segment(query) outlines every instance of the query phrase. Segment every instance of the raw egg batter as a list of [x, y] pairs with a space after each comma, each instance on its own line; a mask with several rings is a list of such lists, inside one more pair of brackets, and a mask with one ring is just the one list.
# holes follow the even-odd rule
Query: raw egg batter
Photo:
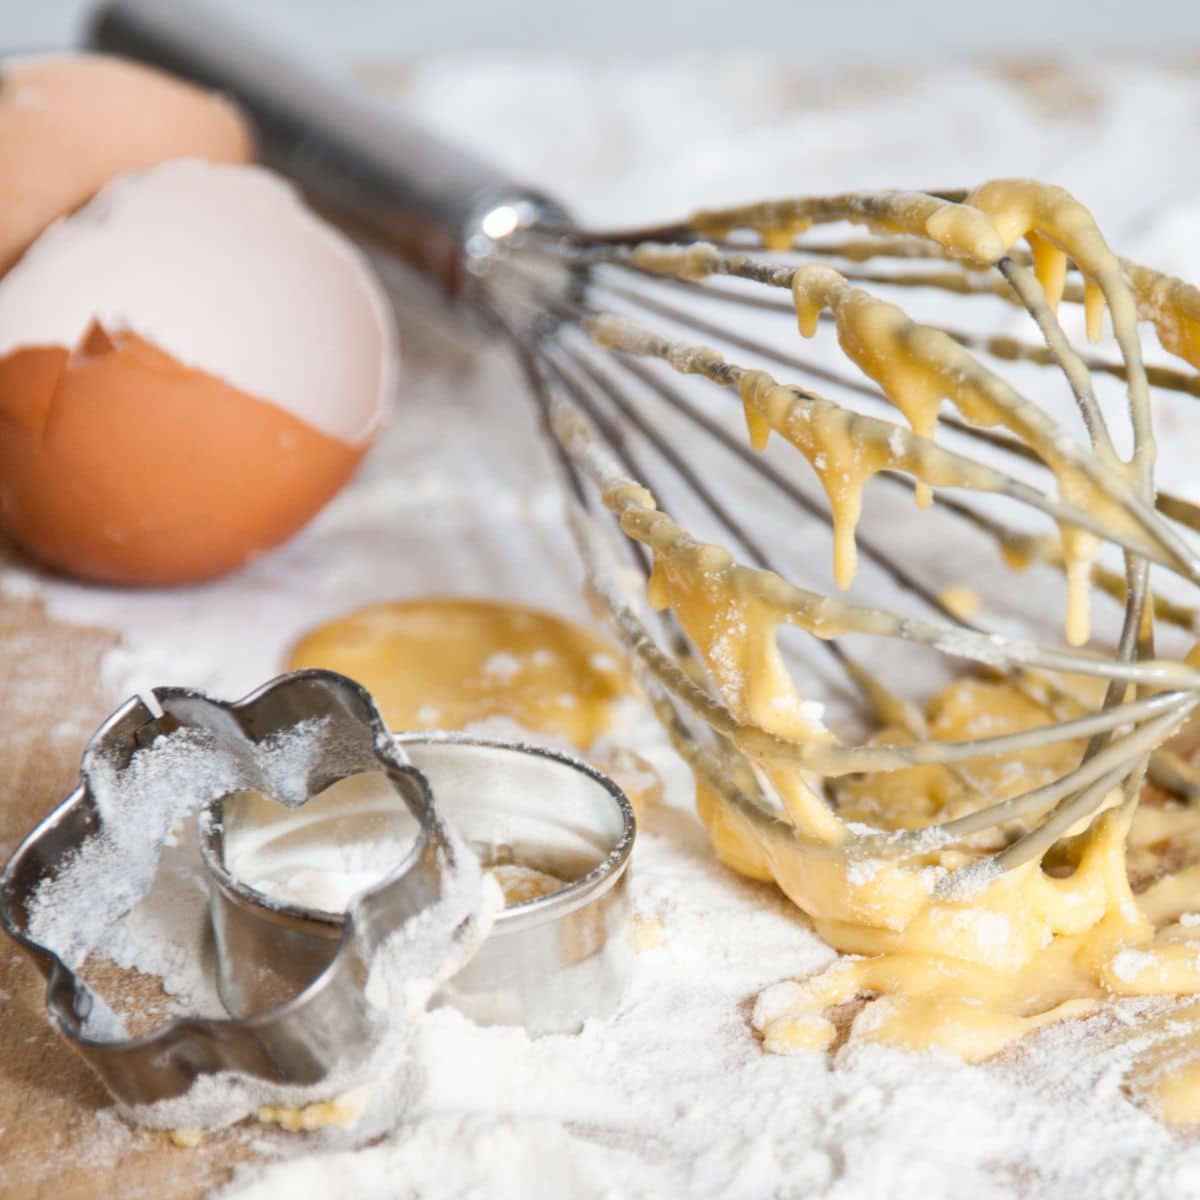
[[[1051, 802], [998, 827], [951, 839], [937, 825], [1054, 782], [1081, 765], [1083, 742], [944, 765], [909, 765], [888, 757], [887, 747], [931, 738], [943, 744], [1016, 733], [1098, 710], [1103, 682], [1074, 675], [964, 678], [939, 695], [924, 713], [888, 694], [870, 696], [882, 727], [869, 744], [875, 769], [856, 775], [837, 736], [821, 722], [821, 708], [800, 696], [776, 644], [778, 624], [794, 624], [823, 639], [854, 633], [895, 636], [895, 616], [793, 587], [775, 574], [742, 566], [722, 547], [700, 542], [663, 512], [643, 486], [600, 466], [603, 497], [626, 533], [653, 553], [648, 592], [652, 608], [671, 610], [696, 649], [720, 702], [690, 691], [685, 702], [719, 733], [718, 757], [677, 735], [673, 739], [696, 773], [698, 808], [720, 858], [744, 875], [777, 884], [845, 957], [815, 977], [777, 985], [759, 997], [753, 1020], [768, 1050], [785, 1053], [827, 1048], [836, 1037], [833, 1009], [864, 1000], [851, 1035], [983, 1060], [1046, 1023], [1095, 1012], [1113, 998], [1200, 994], [1200, 819], [1193, 807], [1146, 787], [1142, 802], [1114, 787], [1095, 811], [1041, 852], [1004, 870], [993, 856], [1035, 828]], [[620, 318], [598, 317], [588, 331], [602, 345], [661, 360], [741, 393], [751, 445], [762, 450], [773, 431], [800, 449], [826, 491], [832, 511], [835, 577], [843, 588], [853, 579], [863, 487], [880, 470], [902, 471], [917, 480], [917, 503], [928, 504], [935, 486], [1003, 492], [988, 467], [945, 451], [931, 440], [944, 399], [975, 426], [1003, 426], [1037, 454], [1058, 480], [1058, 548], [1043, 556], [1061, 567], [1068, 581], [1067, 641], [1079, 645], [1089, 638], [1088, 588], [1101, 535], [1139, 552], [1146, 541], [1132, 513], [1153, 495], [1148, 394], [1131, 372], [1128, 400], [1141, 447], [1127, 463], [1096, 430], [1089, 464], [1047, 417], [945, 333], [916, 323], [823, 264], [779, 268], [770, 282], [791, 290], [802, 335], [812, 336], [827, 309], [844, 353], [906, 417], [913, 434], [728, 362], [715, 351], [670, 341]], [[1105, 310], [1126, 362], [1139, 362], [1138, 317], [1154, 322], [1163, 346], [1197, 366], [1200, 292], [1183, 282], [1116, 259], [1086, 209], [1061, 189], [1021, 179], [987, 183], [960, 202], [901, 192], [809, 200], [701, 215], [692, 224], [710, 237], [750, 228], [779, 248], [816, 221], [851, 220], [879, 232], [923, 237], [978, 268], [1002, 264], [1006, 280], [1058, 350], [1086, 417], [1092, 399], [1083, 366], [1053, 321], [1069, 259], [1080, 270], [1088, 335], [1098, 338]], [[1179, 1008], [1177, 1000], [1161, 1026], [1131, 1085], [1169, 1123], [1200, 1121], [1200, 1006]], [[747, 259], [701, 244], [637, 247], [632, 258], [641, 269], [690, 281], [714, 274], [760, 278]], [[587, 434], [567, 416], [559, 433], [586, 456]], [[1031, 246], [1032, 271], [1007, 255], [1022, 237]], [[778, 808], [745, 800], [765, 784]], [[1162, 663], [1166, 676], [1190, 674], [1189, 664]]]
[[305, 636], [291, 652], [288, 668], [323, 667], [353, 677], [372, 693], [390, 726], [395, 730], [458, 729], [499, 716], [525, 728], [565, 739], [579, 749], [587, 748], [610, 727], [616, 702], [628, 692], [628, 670], [611, 646], [588, 630], [555, 615], [530, 608], [458, 597], [416, 599], [373, 606], [333, 621]]

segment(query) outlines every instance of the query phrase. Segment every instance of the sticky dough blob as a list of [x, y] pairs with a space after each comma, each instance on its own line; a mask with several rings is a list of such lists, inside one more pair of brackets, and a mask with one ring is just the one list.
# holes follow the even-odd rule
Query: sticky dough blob
[[[739, 568], [724, 550], [692, 539], [633, 482], [609, 473], [603, 496], [626, 532], [653, 552], [650, 605], [672, 611], [693, 642], [733, 725], [719, 724], [730, 746], [771, 786], [780, 804], [775, 814], [738, 798], [696, 748], [679, 741], [696, 774], [698, 810], [719, 857], [739, 873], [778, 885], [844, 957], [813, 977], [779, 984], [760, 995], [753, 1019], [768, 1051], [791, 1053], [827, 1048], [836, 1038], [832, 1009], [863, 1001], [850, 1035], [982, 1061], [1044, 1024], [1097, 1012], [1114, 998], [1159, 997], [1177, 1002], [1138, 1027], [1150, 1047], [1133, 1070], [1130, 1088], [1168, 1123], [1200, 1122], [1200, 1003], [1180, 1006], [1177, 999], [1200, 993], [1200, 810], [1149, 790], [1135, 807], [1116, 790], [1045, 857], [1000, 873], [987, 857], [1029, 827], [1020, 820], [955, 841], [898, 837], [1058, 779], [1079, 765], [1085, 746], [1071, 742], [1008, 758], [826, 777], [838, 800], [832, 807], [819, 794], [821, 750], [838, 744], [785, 670], [776, 642], [778, 624], [789, 621], [823, 637], [850, 631], [895, 634], [891, 617], [795, 589], [771, 574]], [[1200, 358], [1200, 292], [1181, 281], [1115, 258], [1086, 210], [1063, 190], [1021, 179], [986, 184], [959, 203], [907, 193], [819, 199], [700, 215], [694, 227], [710, 237], [749, 227], [778, 249], [816, 221], [851, 220], [878, 232], [925, 237], [980, 267], [996, 263], [1019, 238], [1027, 238], [1048, 307], [1059, 302], [1068, 258], [1082, 271], [1088, 332], [1096, 336], [1105, 305], [1124, 353], [1138, 362], [1136, 319], [1153, 320], [1165, 347], [1194, 363]], [[896, 307], [870, 297], [829, 267], [797, 268], [790, 280], [802, 334], [812, 335], [820, 310], [831, 310], [844, 353], [882, 388], [921, 438], [934, 434], [939, 403], [948, 398], [975, 425], [1004, 425], [1036, 449], [1057, 477], [1062, 498], [1137, 542], [1119, 499], [1137, 487], [1137, 466], [1097, 450], [1099, 480], [1082, 472], [1040, 414], [943, 334], [918, 326]], [[827, 490], [834, 517], [837, 580], [847, 584], [855, 569], [853, 539], [863, 485], [881, 468], [902, 468], [924, 484], [993, 488], [993, 480], [894, 427], [851, 414], [757, 372], [731, 366], [712, 350], [661, 341], [610, 320], [590, 330], [597, 340], [739, 389], [752, 444], [760, 449], [774, 430], [801, 449]], [[876, 746], [912, 741], [915, 729], [944, 743], [1001, 735], [1058, 721], [1073, 695], [1073, 716], [1098, 708], [1104, 684], [1054, 679], [1049, 687], [972, 676], [952, 684], [922, 713], [877, 732]], [[710, 245], [644, 248], [636, 263], [645, 270], [696, 280], [734, 263]], [[1096, 540], [1064, 523], [1061, 540], [1071, 586], [1069, 640], [1087, 638], [1085, 579]]]
[[247, 123], [228, 100], [147, 66], [99, 54], [62, 54], [8, 60], [0, 64], [0, 181], [0, 274], [4, 273], [51, 222], [73, 211], [115, 176], [174, 158], [194, 157], [213, 162], [246, 163], [253, 158], [253, 140]]
[[[738, 870], [777, 882], [812, 918], [819, 935], [848, 956], [816, 976], [775, 986], [760, 996], [753, 1018], [768, 1050], [785, 1054], [826, 1047], [836, 1035], [828, 1011], [857, 998], [869, 1001], [853, 1025], [853, 1036], [914, 1048], [947, 1050], [970, 1061], [986, 1059], [1035, 1029], [1061, 1019], [1095, 1013], [1114, 998], [1200, 994], [1200, 928], [1192, 914], [1200, 878], [1200, 816], [1190, 807], [1152, 794], [1131, 814], [1114, 793], [1098, 820], [1076, 833], [1052, 863], [1028, 863], [956, 894], [938, 893], [949, 872], [972, 861], [969, 848], [934, 850], [904, 858], [836, 853], [818, 840], [774, 837], [703, 788], [698, 805], [720, 857]], [[916, 828], [972, 810], [979, 790], [991, 800], [1010, 796], [1056, 777], [1078, 764], [1081, 744], [1046, 748], [1019, 765], [1002, 760], [968, 765], [969, 786], [944, 766], [921, 766], [849, 781], [839, 787], [839, 818], [881, 829]], [[1200, 1117], [1200, 1005], [1178, 1010], [1144, 1030], [1151, 1045], [1174, 1029], [1172, 1057], [1153, 1051], [1135, 1067], [1130, 1085], [1164, 1120], [1183, 1124]], [[1046, 722], [1049, 713], [1009, 683], [964, 679], [934, 699], [927, 714], [931, 736], [954, 741], [1026, 728]], [[896, 729], [881, 731], [878, 740], [907, 740], [910, 735]]]
[[372, 693], [393, 730], [457, 729], [492, 718], [505, 718], [529, 730], [554, 734], [584, 749], [611, 725], [615, 703], [628, 691], [628, 671], [610, 646], [595, 634], [556, 615], [522, 606], [446, 596], [380, 604], [331, 621], [304, 637], [290, 653], [289, 668], [324, 667], [353, 677]]

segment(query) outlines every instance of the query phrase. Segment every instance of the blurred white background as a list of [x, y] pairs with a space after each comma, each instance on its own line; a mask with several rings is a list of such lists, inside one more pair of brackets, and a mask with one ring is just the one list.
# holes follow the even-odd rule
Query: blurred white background
[[[434, 53], [486, 50], [610, 54], [624, 50], [753, 50], [820, 62], [864, 57], [910, 60], [966, 53], [1052, 53], [1097, 48], [1177, 53], [1200, 47], [1200, 0], [964, 0], [919, 0], [908, 4], [887, 0], [606, 0], [597, 3], [572, 0], [404, 0], [206, 0], [240, 13], [242, 19], [315, 56], [366, 61], [395, 60]], [[10, 49], [66, 44], [77, 38], [89, 0], [0, 0], [0, 47]]]

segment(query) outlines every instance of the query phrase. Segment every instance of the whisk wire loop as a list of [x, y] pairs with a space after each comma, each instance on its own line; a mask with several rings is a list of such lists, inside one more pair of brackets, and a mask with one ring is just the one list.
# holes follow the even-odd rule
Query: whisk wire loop
[[[1185, 531], [1200, 529], [1200, 505], [1155, 490], [1151, 389], [1200, 396], [1196, 373], [1143, 362], [1135, 316], [1156, 320], [1167, 349], [1180, 349], [1169, 322], [1200, 315], [1200, 291], [1116, 257], [1060, 190], [988, 185], [971, 193], [869, 193], [795, 200], [708, 213], [674, 225], [609, 235], [535, 226], [489, 262], [480, 301], [515, 347], [572, 498], [572, 527], [594, 592], [641, 670], [650, 703], [701, 782], [775, 837], [802, 835], [775, 789], [781, 769], [796, 769], [837, 801], [837, 779], [937, 763], [973, 798], [970, 810], [917, 830], [853, 831], [850, 846], [912, 854], [1007, 827], [1008, 843], [981, 855], [987, 870], [1000, 872], [1037, 859], [1102, 808], [1137, 797], [1144, 774], [1191, 789], [1191, 766], [1164, 745], [1200, 705], [1200, 672], [1189, 661], [1154, 655], [1154, 618], [1193, 633], [1197, 607], [1150, 589], [1151, 563], [1190, 584], [1200, 583], [1200, 560]], [[1065, 572], [1075, 595], [1090, 581], [1124, 608], [1113, 651], [1047, 644], [998, 632], [954, 608], [870, 528], [858, 533], [861, 488], [871, 479], [919, 491], [960, 527], [997, 542], [1003, 551]], [[745, 651], [773, 668], [777, 626], [799, 626], [827, 650], [876, 722], [902, 730], [904, 737], [845, 742], [820, 724], [777, 722], [747, 701], [747, 680], [735, 683], [686, 611], [696, 594], [717, 595], [717, 580], [728, 611], [741, 613]], [[846, 644], [848, 634], [899, 638], [1007, 680], [1046, 714], [1040, 725], [954, 740], [933, 737], [917, 703], [892, 691]], [[798, 514], [833, 533], [839, 582], [849, 582], [856, 550], [920, 611], [910, 613], [833, 597], [788, 581], [770, 538], [703, 466], [713, 451], [750, 470]], [[866, 288], [949, 294], [960, 304], [1005, 302], [1031, 319], [1041, 340], [919, 323]], [[1077, 744], [1075, 766], [1013, 795], [996, 796], [976, 780], [970, 764]], [[805, 334], [821, 323], [835, 327], [849, 370], [717, 318], [721, 312], [798, 317]], [[1003, 363], [1057, 370], [1067, 386], [1087, 441], [999, 374]], [[1111, 314], [1118, 361], [1076, 349], [1056, 311], [1059, 302], [1084, 307], [1092, 336], [1105, 306]], [[772, 431], [799, 448], [827, 493], [825, 504], [759, 450]], [[1125, 384], [1132, 452], [1122, 461], [1093, 380], [1099, 375]], [[680, 488], [740, 557], [690, 534], [659, 502]], [[679, 383], [690, 375], [737, 395], [751, 439]], [[1035, 510], [1058, 527], [1059, 536], [1020, 529], [978, 502], [991, 496]], [[996, 197], [1028, 200], [1027, 249], [991, 236], [1008, 218]], [[576, 287], [547, 296], [531, 263], [572, 272]], [[815, 240], [807, 229], [850, 220], [872, 236]], [[627, 587], [614, 550], [632, 544], [640, 584]], [[549, 327], [513, 318], [513, 296], [551, 318]], [[1105, 681], [1103, 698], [1087, 702], [1071, 682], [1084, 676]], [[799, 377], [787, 383], [726, 353], [746, 354]], [[1123, 572], [1092, 560], [1099, 542], [1121, 550]], [[835, 456], [853, 487], [840, 485], [828, 460]], [[658, 612], [642, 612], [645, 586]]]

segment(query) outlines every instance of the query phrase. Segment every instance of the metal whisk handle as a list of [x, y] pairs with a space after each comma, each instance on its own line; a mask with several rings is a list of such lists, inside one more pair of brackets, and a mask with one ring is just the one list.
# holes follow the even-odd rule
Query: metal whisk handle
[[561, 214], [547, 198], [433, 136], [391, 109], [376, 105], [338, 80], [288, 58], [196, 4], [150, 0], [119, 0], [96, 7], [87, 32], [90, 46], [154, 65], [228, 95], [241, 106], [255, 126], [262, 161], [297, 181], [316, 208], [364, 239], [407, 260], [454, 297], [465, 284], [465, 249], [473, 235], [515, 223], [530, 224], [546, 213], [561, 221]]

